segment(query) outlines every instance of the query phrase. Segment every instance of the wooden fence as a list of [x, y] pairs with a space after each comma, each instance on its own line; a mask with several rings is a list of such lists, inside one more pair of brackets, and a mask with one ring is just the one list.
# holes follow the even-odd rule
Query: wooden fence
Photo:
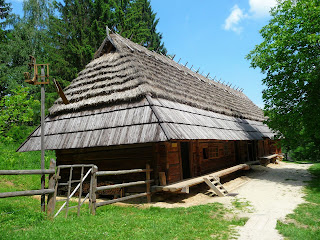
[[[155, 180], [151, 180], [150, 174], [152, 170], [149, 164], [146, 165], [146, 169], [136, 169], [112, 171], [98, 171], [98, 167], [94, 165], [84, 165], [80, 164], [74, 165], [66, 165], [58, 166], [58, 170], [56, 175], [56, 164], [54, 160], [51, 160], [49, 169], [45, 170], [0, 170], [0, 175], [28, 175], [35, 174], [40, 175], [49, 174], [49, 185], [48, 189], [21, 191], [0, 193], [0, 198], [23, 196], [40, 195], [48, 194], [48, 205], [47, 212], [49, 216], [53, 216], [56, 202], [56, 198], [58, 185], [68, 185], [68, 194], [66, 202], [59, 210], [56, 214], [57, 216], [61, 210], [65, 208], [67, 214], [68, 209], [73, 208], [68, 206], [69, 200], [79, 188], [80, 190], [79, 196], [78, 215], [79, 215], [80, 208], [83, 203], [89, 197], [89, 205], [91, 213], [95, 215], [97, 206], [98, 207], [127, 200], [146, 196], [149, 204], [151, 201], [151, 183]], [[115, 199], [99, 202], [96, 201], [96, 197], [99, 191], [136, 186], [146, 184], [146, 191], [142, 193], [126, 196]], [[124, 183], [104, 186], [97, 186], [98, 180], [97, 178], [101, 176], [120, 175], [127, 174], [142, 173], [146, 172], [145, 180]], [[82, 190], [82, 183], [89, 174], [91, 172], [90, 189], [90, 193], [85, 198], [85, 200], [80, 202]], [[71, 183], [76, 181], [72, 179], [72, 170], [76, 167], [81, 167], [81, 178], [76, 188], [70, 194], [71, 188]], [[69, 181], [66, 183], [58, 183], [60, 171], [61, 168], [70, 168], [70, 172]], [[84, 167], [92, 167], [84, 177], [83, 175], [83, 171]]]
[[[92, 187], [92, 191], [91, 213], [95, 216], [96, 208], [98, 207], [110, 204], [117, 202], [125, 201], [130, 199], [142, 197], [146, 196], [149, 204], [151, 201], [151, 189], [150, 184], [155, 180], [151, 180], [150, 175], [151, 170], [149, 164], [147, 164], [145, 169], [117, 170], [119, 171], [98, 171], [97, 166], [93, 167], [92, 176], [92, 180], [93, 178], [91, 189]], [[146, 192], [127, 196], [101, 202], [96, 203], [96, 194], [100, 191], [113, 189], [117, 188], [121, 188], [139, 185], [144, 185], [142, 184], [146, 184]], [[127, 174], [137, 173], [141, 173], [146, 172], [146, 180], [141, 181], [131, 182], [124, 183], [97, 187], [97, 177], [102, 176], [118, 175]]]
[[55, 161], [51, 160], [49, 169], [41, 170], [0, 170], [0, 175], [42, 175], [49, 174], [49, 189], [31, 190], [24, 191], [6, 192], [0, 193], [0, 198], [16, 197], [21, 196], [43, 195], [48, 194], [48, 214], [51, 214], [54, 208], [53, 204], [54, 204], [53, 198], [55, 190], [54, 188], [55, 184]]

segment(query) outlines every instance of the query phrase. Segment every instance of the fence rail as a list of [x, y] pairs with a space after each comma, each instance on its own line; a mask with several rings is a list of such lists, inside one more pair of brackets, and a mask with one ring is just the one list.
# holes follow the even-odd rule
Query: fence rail
[[8, 192], [0, 193], [0, 198], [16, 197], [19, 196], [27, 196], [40, 195], [54, 193], [54, 189], [45, 189], [41, 190], [30, 190], [24, 191]]
[[[54, 182], [55, 170], [56, 162], [52, 159], [51, 158], [50, 167], [49, 169], [24, 170], [0, 170], [0, 176], [3, 175], [42, 175], [49, 174], [49, 189], [32, 190], [20, 191], [10, 192], [6, 192], [0, 193], [0, 198], [16, 197], [23, 196], [43, 195], [48, 194], [48, 214], [51, 214], [53, 195], [55, 191], [54, 186]], [[41, 209], [44, 210], [44, 208]]]
[[55, 170], [53, 169], [44, 170], [38, 169], [40, 170], [0, 170], [0, 175], [35, 175], [50, 174], [54, 174], [55, 172]]
[[[150, 185], [154, 180], [150, 180], [150, 173], [154, 169], [150, 169], [150, 165], [148, 164], [147, 164], [145, 169], [117, 170], [119, 171], [98, 171], [98, 167], [94, 167], [92, 173], [92, 186], [91, 184], [92, 192], [91, 214], [95, 215], [96, 208], [102, 206], [118, 202], [124, 201], [135, 198], [147, 196], [147, 201], [151, 203], [151, 193], [150, 189], [151, 189]], [[96, 203], [96, 196], [97, 192], [104, 190], [108, 190], [117, 188], [121, 188], [139, 185], [143, 185], [144, 183], [146, 186], [146, 192], [132, 195], [111, 200], [109, 200], [101, 202]], [[146, 180], [133, 182], [103, 186], [101, 186], [97, 187], [97, 177], [100, 176], [118, 175], [127, 174], [138, 173], [142, 173], [145, 172], [146, 174]]]

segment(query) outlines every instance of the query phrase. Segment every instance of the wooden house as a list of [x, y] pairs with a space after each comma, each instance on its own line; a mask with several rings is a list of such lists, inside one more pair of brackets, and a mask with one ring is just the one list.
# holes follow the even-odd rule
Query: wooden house
[[[274, 146], [274, 133], [263, 123], [265, 119], [262, 110], [253, 103], [244, 93], [207, 78], [172, 60], [166, 56], [155, 53], [116, 34], [109, 34], [90, 63], [86, 66], [64, 91], [71, 104], [64, 105], [61, 99], [56, 100], [45, 121], [45, 148], [56, 151], [57, 164], [94, 163], [101, 170], [110, 170], [144, 168], [148, 162], [154, 170], [152, 177], [155, 179], [155, 184], [159, 184], [159, 172], [164, 173], [167, 183], [171, 183], [223, 169], [242, 163], [255, 160], [259, 157], [280, 151]], [[40, 150], [40, 128], [37, 128], [19, 148], [19, 152]]]

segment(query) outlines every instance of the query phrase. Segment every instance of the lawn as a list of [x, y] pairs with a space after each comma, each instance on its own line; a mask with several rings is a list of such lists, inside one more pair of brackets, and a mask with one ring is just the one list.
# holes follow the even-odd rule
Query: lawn
[[281, 234], [290, 239], [295, 240], [315, 240], [320, 239], [320, 162], [312, 166], [309, 170], [313, 175], [312, 180], [308, 184], [305, 190], [306, 195], [305, 197], [306, 203], [301, 204], [295, 209], [293, 214], [288, 215], [285, 221], [278, 221], [277, 228]]
[[[66, 220], [62, 214], [54, 219], [50, 219], [44, 214], [40, 212], [40, 200], [30, 197], [17, 197], [15, 198], [0, 199], [0, 239], [116, 239], [229, 239], [236, 234], [235, 227], [244, 225], [247, 219], [237, 217], [230, 213], [232, 210], [224, 208], [221, 204], [217, 203], [198, 206], [187, 208], [180, 208], [168, 209], [153, 207], [143, 208], [145, 207], [119, 206], [111, 205], [98, 208], [95, 216], [89, 215], [87, 205], [83, 207], [80, 217], [77, 217], [75, 212], [71, 212]], [[39, 168], [40, 164], [40, 153], [15, 153], [16, 146], [12, 145], [8, 146], [0, 145], [0, 158], [1, 162], [0, 167], [4, 169], [9, 166], [7, 169], [26, 169]], [[0, 176], [0, 192], [23, 190], [40, 189], [40, 176], [32, 175], [34, 176]], [[54, 153], [48, 152], [46, 160], [47, 167], [50, 158], [54, 157]]]

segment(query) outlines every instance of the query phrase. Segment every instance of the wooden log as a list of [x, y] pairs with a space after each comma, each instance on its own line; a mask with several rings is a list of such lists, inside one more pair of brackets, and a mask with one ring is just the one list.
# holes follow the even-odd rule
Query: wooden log
[[113, 175], [118, 175], [134, 173], [139, 173], [149, 171], [149, 172], [154, 170], [152, 169], [147, 169], [149, 170], [143, 169], [133, 169], [129, 170], [125, 170], [109, 171], [100, 171], [96, 173], [96, 176], [100, 176]]
[[96, 191], [108, 190], [110, 189], [126, 187], [138, 185], [147, 184], [148, 182], [150, 183], [154, 181], [155, 180], [150, 180], [146, 181], [139, 181], [126, 183], [110, 185], [104, 186], [96, 187]]
[[160, 185], [163, 186], [167, 185], [166, 182], [166, 177], [165, 172], [159, 172]]
[[54, 189], [45, 189], [41, 190], [32, 190], [24, 191], [8, 192], [0, 193], [0, 198], [14, 197], [21, 196], [29, 196], [38, 195], [54, 193]]
[[67, 218], [69, 205], [69, 201], [71, 197], [70, 195], [71, 189], [71, 184], [73, 171], [73, 167], [71, 167], [70, 170], [69, 177], [68, 186], [68, 190], [66, 202], [66, 207], [65, 218]]
[[96, 174], [98, 171], [98, 170], [97, 166], [93, 166], [91, 178], [92, 185], [91, 196], [91, 214], [94, 215], [96, 214], [96, 209], [97, 205], [96, 200], [97, 182], [97, 178]]
[[80, 185], [79, 196], [78, 201], [78, 205], [77, 214], [79, 218], [80, 215], [81, 199], [82, 193], [83, 177], [84, 171], [84, 167], [81, 168], [81, 174]]
[[139, 193], [141, 194], [136, 194], [121, 198], [111, 200], [107, 201], [101, 202], [96, 203], [96, 207], [98, 207], [110, 204], [117, 202], [120, 202], [135, 198], [147, 196], [148, 193]]
[[[52, 217], [55, 209], [55, 195], [54, 193], [50, 193], [48, 196], [47, 205], [47, 215], [50, 217]], [[55, 174], [50, 174], [49, 177], [49, 189], [55, 189]], [[54, 159], [51, 159], [50, 163], [50, 167], [51, 171], [53, 169], [54, 171], [56, 167], [56, 163]]]
[[204, 182], [204, 178], [212, 179], [214, 177], [221, 177], [237, 171], [240, 170], [246, 170], [250, 169], [250, 166], [246, 164], [240, 164], [226, 169], [214, 172], [210, 174], [204, 175], [197, 177], [189, 179], [184, 180], [174, 183], [164, 186], [155, 186], [152, 188], [156, 191], [167, 191], [174, 192], [179, 191], [184, 188], [186, 187], [190, 187], [201, 183]]
[[55, 172], [55, 170], [53, 169], [44, 170], [38, 169], [40, 170], [0, 170], [0, 175], [35, 175], [50, 174], [54, 174]]
[[150, 181], [151, 183], [150, 178], [150, 165], [148, 164], [146, 164], [146, 190], [148, 195], [147, 196], [147, 202], [150, 203], [151, 203], [151, 192]]

